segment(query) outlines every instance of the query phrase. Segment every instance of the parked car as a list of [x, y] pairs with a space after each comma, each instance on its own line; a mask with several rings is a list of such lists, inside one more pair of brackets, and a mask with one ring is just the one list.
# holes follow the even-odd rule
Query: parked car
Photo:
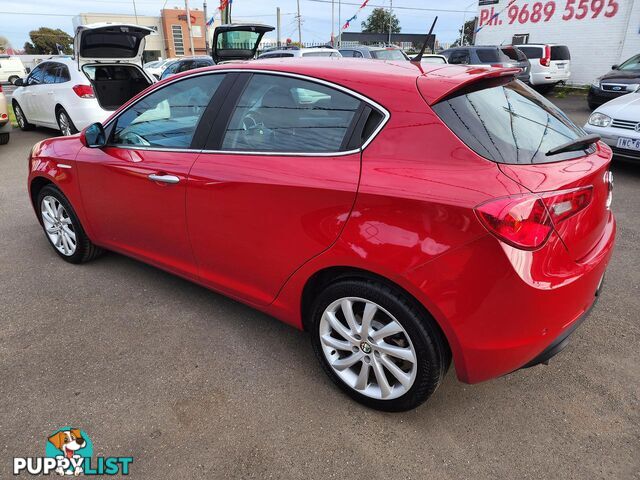
[[15, 56], [5, 55], [0, 54], [0, 83], [5, 82], [12, 83], [19, 78], [25, 77], [27, 73], [23, 64], [20, 58]]
[[351, 47], [346, 47], [338, 49], [343, 57], [375, 59], [382, 60], [409, 60], [409, 57], [400, 49], [396, 47], [380, 47], [358, 46]]
[[127, 254], [247, 303], [298, 328], [309, 331], [317, 358], [330, 378], [354, 399], [381, 410], [405, 410], [417, 406], [435, 391], [453, 360], [459, 380], [473, 384], [546, 361], [563, 348], [596, 299], [615, 243], [615, 220], [611, 210], [610, 149], [574, 125], [560, 110], [514, 77], [519, 70], [455, 67], [406, 68], [394, 62], [350, 61], [279, 59], [221, 65], [182, 74], [155, 85], [104, 123], [91, 125], [76, 137], [42, 140], [30, 154], [28, 187], [35, 211], [54, 252], [71, 264], [92, 260], [105, 249]]
[[618, 97], [598, 107], [590, 116], [584, 128], [588, 133], [596, 134], [600, 136], [604, 142], [610, 146], [616, 156], [640, 161], [640, 92], [635, 92], [630, 94]]
[[9, 143], [11, 128], [12, 128], [9, 116], [8, 106], [7, 102], [6, 97], [3, 92], [1, 85], [0, 88], [0, 146]]
[[303, 57], [307, 58], [310, 57], [340, 57], [342, 56], [338, 50], [330, 47], [312, 47], [308, 48], [290, 47], [283, 47], [266, 51], [258, 56], [259, 60], [276, 58]]
[[179, 73], [195, 69], [214, 65], [214, 62], [212, 58], [208, 56], [196, 56], [192, 57], [183, 57], [179, 59], [174, 59], [165, 65], [160, 76], [160, 79], [164, 79]]
[[144, 37], [153, 31], [149, 28], [131, 25], [101, 23], [77, 27], [73, 46], [78, 58], [56, 57], [38, 64], [25, 79], [18, 79], [15, 83], [18, 88], [14, 91], [12, 101], [17, 121], [21, 129], [28, 130], [36, 125], [59, 129], [65, 135], [70, 135], [92, 123], [105, 120], [110, 114], [131, 98], [152, 84], [155, 80], [142, 69], [142, 53], [144, 49]]
[[531, 65], [530, 74], [530, 84], [540, 91], [544, 92], [549, 91], [557, 84], [565, 83], [569, 80], [571, 73], [571, 61], [570, 52], [567, 46], [554, 44], [526, 44], [524, 45], [518, 45], [518, 49], [524, 53], [529, 60]]
[[153, 75], [156, 79], [160, 79], [162, 73], [168, 64], [175, 59], [166, 59], [164, 60], [159, 60], [151, 62], [144, 64], [144, 70], [149, 74]]
[[489, 65], [495, 67], [514, 67], [521, 68], [521, 73], [516, 77], [522, 81], [528, 83], [530, 79], [530, 63], [525, 54], [514, 46], [466, 46], [451, 48], [441, 52], [449, 64], [476, 65]]
[[640, 88], [640, 54], [632, 57], [619, 65], [613, 65], [610, 72], [598, 78], [592, 82], [587, 98], [589, 107], [592, 110], [619, 96], [634, 92]]

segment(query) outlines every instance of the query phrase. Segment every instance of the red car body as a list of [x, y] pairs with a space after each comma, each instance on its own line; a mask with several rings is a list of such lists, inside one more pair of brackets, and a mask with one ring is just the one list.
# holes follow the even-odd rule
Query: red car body
[[[572, 327], [593, 303], [613, 248], [616, 227], [613, 215], [605, 205], [610, 186], [606, 180], [612, 151], [601, 142], [588, 156], [562, 162], [528, 165], [501, 165], [488, 160], [468, 148], [433, 111], [432, 105], [455, 90], [486, 78], [514, 74], [507, 70], [434, 65], [425, 69], [409, 63], [341, 61], [264, 61], [215, 66], [205, 71], [284, 71], [336, 84], [374, 100], [390, 113], [388, 122], [363, 151], [334, 157], [233, 154], [199, 151], [173, 152], [84, 147], [80, 135], [42, 141], [32, 149], [28, 180], [32, 200], [40, 187], [52, 181], [71, 202], [92, 243], [143, 261], [244, 302], [302, 330], [310, 290], [319, 277], [355, 269], [391, 281], [420, 302], [437, 321], [450, 346], [459, 380], [472, 384], [514, 371], [531, 361]], [[480, 220], [475, 208], [494, 199], [576, 189], [587, 186], [592, 193], [588, 206], [555, 227], [541, 247], [531, 250], [514, 247], [491, 234]], [[147, 181], [147, 174], [158, 172], [179, 176], [180, 184], [168, 186]]]

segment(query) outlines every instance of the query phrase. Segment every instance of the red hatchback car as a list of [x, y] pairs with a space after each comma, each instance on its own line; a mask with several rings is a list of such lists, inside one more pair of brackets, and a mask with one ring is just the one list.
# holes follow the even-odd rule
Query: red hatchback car
[[544, 362], [560, 350], [596, 299], [613, 248], [616, 227], [611, 205], [610, 149], [574, 125], [560, 110], [515, 79], [518, 70], [339, 59], [287, 59], [228, 64], [188, 72], [151, 86], [115, 113], [103, 126], [95, 123], [76, 136], [41, 141], [29, 157], [29, 190], [34, 209], [53, 248], [64, 259], [75, 264], [91, 260], [107, 249], [134, 257], [246, 303], [310, 333], [315, 353], [330, 378], [353, 398], [374, 408], [396, 411], [416, 407], [435, 391], [453, 361], [460, 381], [476, 383]]

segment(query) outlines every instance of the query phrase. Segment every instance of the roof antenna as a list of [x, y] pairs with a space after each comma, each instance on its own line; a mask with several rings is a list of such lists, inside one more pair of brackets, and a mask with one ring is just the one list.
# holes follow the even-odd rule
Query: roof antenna
[[431, 35], [432, 33], [438, 18], [438, 16], [436, 16], [426, 37], [423, 45], [419, 54], [410, 61], [417, 63], [420, 63], [424, 54]]

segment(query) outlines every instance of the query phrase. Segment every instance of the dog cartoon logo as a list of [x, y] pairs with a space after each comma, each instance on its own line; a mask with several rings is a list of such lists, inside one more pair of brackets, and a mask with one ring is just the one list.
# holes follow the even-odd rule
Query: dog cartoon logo
[[61, 465], [55, 470], [58, 475], [73, 475], [77, 476], [83, 473], [83, 462], [85, 458], [90, 458], [93, 453], [93, 447], [91, 441], [86, 434], [77, 428], [65, 427], [57, 431], [48, 437], [46, 449], [46, 456], [58, 459], [63, 458], [68, 460], [69, 467], [65, 470]]

